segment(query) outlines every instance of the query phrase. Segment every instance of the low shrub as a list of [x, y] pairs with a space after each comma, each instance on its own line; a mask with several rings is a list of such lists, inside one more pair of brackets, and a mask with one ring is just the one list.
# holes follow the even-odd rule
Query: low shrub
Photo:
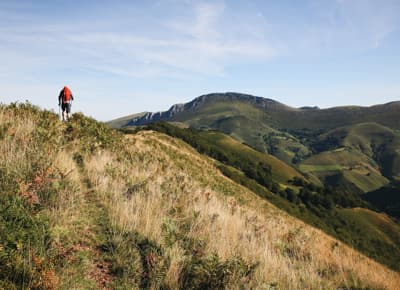
[[216, 253], [208, 256], [200, 256], [194, 255], [184, 263], [182, 273], [180, 279], [181, 289], [229, 289], [233, 285], [237, 286], [245, 283], [249, 281], [257, 265], [250, 265], [240, 258], [235, 257], [222, 262]]

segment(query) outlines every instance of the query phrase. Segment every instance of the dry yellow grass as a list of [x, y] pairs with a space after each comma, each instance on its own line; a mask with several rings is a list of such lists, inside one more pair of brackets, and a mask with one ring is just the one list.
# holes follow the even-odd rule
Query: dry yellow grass
[[[220, 174], [209, 159], [200, 156], [184, 143], [154, 132], [142, 132], [133, 136], [129, 136], [130, 150], [134, 152], [135, 160], [132, 164], [120, 161], [110, 153], [102, 152], [88, 158], [86, 162], [90, 178], [98, 191], [108, 197], [108, 206], [114, 225], [122, 230], [138, 232], [156, 241], [163, 241], [163, 226], [167, 221], [178, 223], [183, 220], [190, 220], [190, 228], [185, 235], [205, 241], [207, 253], [217, 253], [223, 260], [237, 255], [252, 263], [259, 263], [253, 280], [248, 282], [248, 286], [257, 289], [276, 283], [280, 289], [335, 289], [341, 286], [369, 286], [375, 288], [400, 289], [400, 279], [398, 274], [373, 261], [327, 235], [289, 216], [241, 186], [235, 184]], [[169, 251], [171, 262], [166, 279], [172, 288], [177, 287], [181, 264], [185, 257], [183, 250], [176, 243]]]
[[[248, 289], [270, 289], [276, 286], [280, 289], [336, 289], [340, 286], [371, 287], [377, 289], [400, 289], [400, 275], [390, 270], [323, 233], [286, 214], [250, 191], [234, 183], [219, 173], [211, 159], [202, 156], [183, 142], [155, 132], [142, 132], [127, 137], [127, 151], [131, 153], [131, 158], [122, 158], [118, 154], [103, 150], [84, 156], [85, 177], [72, 158], [75, 148], [46, 148], [47, 157], [51, 162], [51, 168], [59, 171], [71, 184], [59, 190], [57, 203], [49, 209], [51, 233], [55, 241], [64, 244], [70, 239], [70, 244], [82, 243], [84, 237], [77, 236], [88, 232], [94, 221], [90, 217], [88, 200], [85, 196], [87, 189], [84, 178], [89, 178], [92, 189], [110, 214], [112, 227], [124, 231], [133, 231], [159, 243], [167, 243], [165, 229], [166, 224], [171, 231], [182, 231], [179, 225], [185, 225], [183, 236], [203, 241], [206, 254], [217, 253], [223, 260], [239, 256], [249, 263], [258, 263], [252, 280], [244, 282]], [[0, 124], [10, 123], [4, 138], [0, 143], [0, 165], [23, 173], [27, 164], [26, 159], [34, 154], [36, 149], [30, 142], [31, 133], [35, 126], [35, 120], [29, 115], [18, 118], [0, 110]], [[184, 261], [189, 257], [178, 242], [164, 247], [170, 262], [164, 282], [173, 289], [179, 289], [179, 279]], [[79, 275], [67, 266], [59, 271], [60, 289], [84, 289], [86, 284], [68, 284], [68, 275]]]
[[31, 133], [35, 126], [34, 122], [30, 116], [25, 116], [22, 118], [15, 119], [13, 115], [8, 112], [0, 110], [0, 122], [4, 127], [5, 129], [3, 142], [0, 143], [1, 161], [3, 168], [12, 168], [16, 171], [26, 171], [27, 164], [26, 159], [34, 150], [30, 143], [31, 137]]

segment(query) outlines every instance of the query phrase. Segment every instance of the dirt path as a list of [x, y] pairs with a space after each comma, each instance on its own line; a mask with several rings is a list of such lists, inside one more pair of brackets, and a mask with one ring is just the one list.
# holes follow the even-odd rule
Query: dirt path
[[101, 289], [105, 290], [112, 289], [113, 277], [110, 271], [111, 264], [107, 259], [107, 254], [104, 247], [107, 243], [107, 232], [109, 228], [108, 214], [96, 192], [88, 181], [88, 176], [83, 164], [77, 164], [79, 169], [81, 188], [83, 193], [79, 208], [80, 219], [81, 223], [75, 227], [77, 239], [73, 243], [66, 251], [65, 255], [71, 264], [70, 269], [80, 269], [69, 272], [70, 281], [61, 288], [70, 289], [71, 287], [76, 289]]
[[98, 288], [99, 289], [112, 289], [111, 285], [113, 281], [113, 277], [110, 272], [110, 262], [106, 261], [103, 250], [104, 246], [107, 242], [107, 238], [106, 234], [107, 228], [107, 214], [106, 210], [98, 200], [94, 191], [89, 191], [86, 195], [86, 205], [88, 218], [92, 227], [86, 229], [85, 235], [91, 237], [91, 242], [89, 246], [89, 250], [92, 255], [92, 262], [89, 266], [86, 273], [88, 278], [94, 281]]

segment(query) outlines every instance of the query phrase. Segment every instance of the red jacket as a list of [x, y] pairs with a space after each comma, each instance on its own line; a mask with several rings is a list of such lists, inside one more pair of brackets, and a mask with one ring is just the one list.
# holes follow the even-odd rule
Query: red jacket
[[68, 103], [72, 100], [74, 100], [73, 96], [70, 89], [66, 86], [64, 86], [64, 88], [60, 91], [59, 98], [59, 103]]

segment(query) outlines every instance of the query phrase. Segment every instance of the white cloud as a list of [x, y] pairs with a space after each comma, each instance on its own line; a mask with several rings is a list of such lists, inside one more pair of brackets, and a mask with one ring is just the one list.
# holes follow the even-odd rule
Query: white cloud
[[[157, 28], [158, 34], [147, 34], [148, 23], [135, 23], [144, 27], [142, 31], [131, 32], [125, 29], [106, 31], [81, 22], [77, 25], [70, 23], [53, 25], [49, 23], [32, 25], [22, 23], [15, 27], [2, 27], [0, 37], [0, 45], [3, 55], [0, 60], [6, 60], [4, 55], [15, 55], [9, 61], [16, 68], [42, 66], [45, 70], [46, 64], [53, 68], [58, 65], [64, 68], [70, 66], [106, 71], [112, 74], [123, 75], [129, 77], [152, 77], [191, 74], [214, 75], [222, 75], [227, 66], [242, 62], [255, 61], [264, 61], [276, 55], [276, 51], [267, 41], [248, 35], [249, 27], [244, 28], [239, 24], [227, 23], [224, 19], [225, 4], [221, 2], [208, 2], [197, 1], [185, 5], [186, 14], [182, 16], [173, 15], [160, 20]], [[128, 19], [114, 19], [123, 23]], [[82, 26], [88, 29], [82, 30]], [[253, 29], [258, 30], [258, 26]]]

